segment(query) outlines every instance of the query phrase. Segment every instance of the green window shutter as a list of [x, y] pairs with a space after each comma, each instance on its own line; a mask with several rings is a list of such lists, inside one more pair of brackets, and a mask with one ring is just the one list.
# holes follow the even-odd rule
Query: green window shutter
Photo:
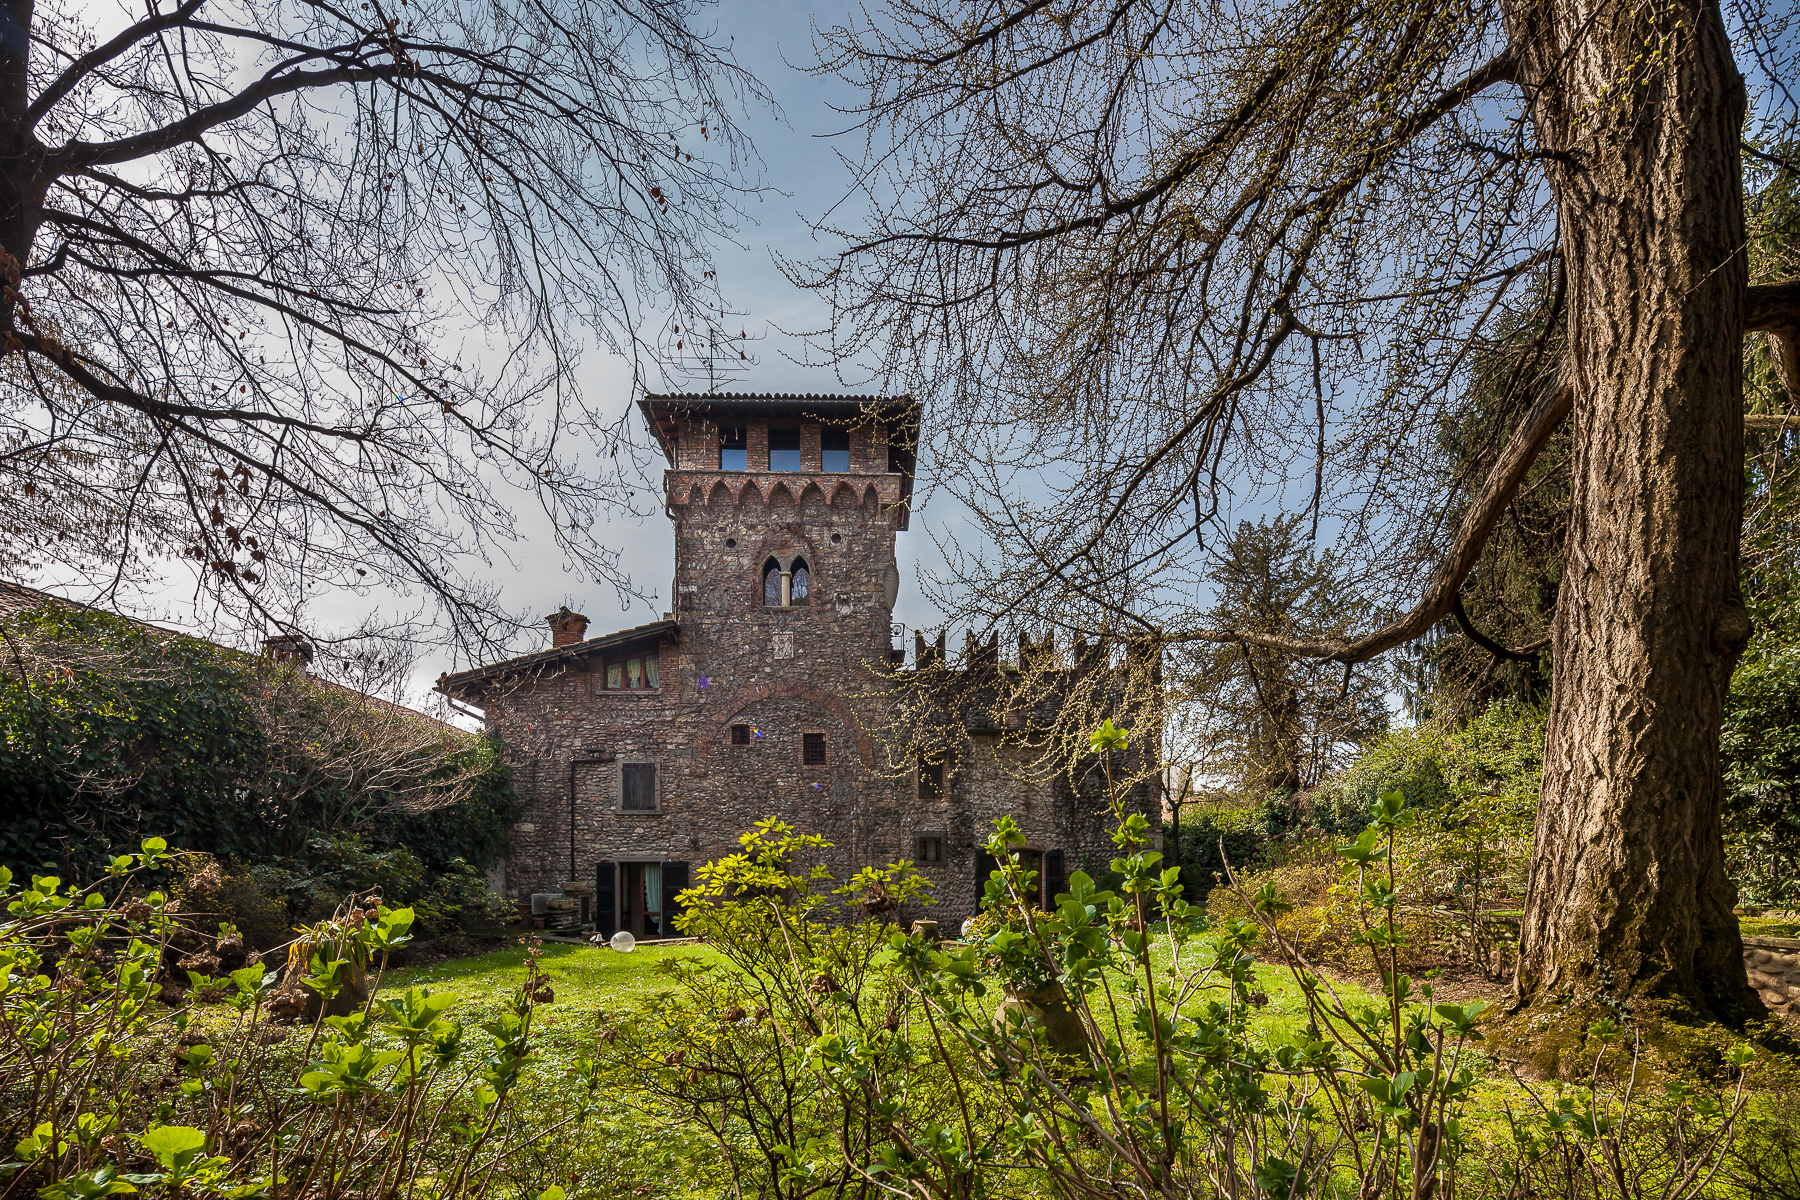
[[665, 861], [662, 865], [662, 930], [665, 937], [681, 936], [680, 932], [674, 924], [674, 918], [682, 912], [682, 906], [678, 899], [679, 893], [690, 887], [689, 876], [689, 863], [685, 861]]
[[594, 915], [597, 932], [609, 939], [617, 930], [616, 906], [616, 864], [611, 861], [596, 863], [596, 878], [594, 900]]
[[976, 855], [974, 899], [977, 912], [981, 907], [987, 883], [992, 873], [999, 869], [999, 862], [995, 857], [978, 849]]

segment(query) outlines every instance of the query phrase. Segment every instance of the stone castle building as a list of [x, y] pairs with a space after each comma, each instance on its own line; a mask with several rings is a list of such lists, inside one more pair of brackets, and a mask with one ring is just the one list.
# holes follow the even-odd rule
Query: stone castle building
[[[909, 524], [920, 410], [911, 400], [840, 396], [711, 394], [647, 396], [639, 405], [666, 458], [665, 497], [675, 528], [674, 608], [659, 621], [590, 638], [587, 618], [565, 609], [549, 617], [550, 648], [446, 677], [440, 690], [483, 709], [526, 807], [513, 830], [506, 889], [521, 898], [572, 881], [594, 886], [594, 922], [604, 934], [623, 928], [641, 937], [671, 936], [676, 894], [691, 883], [694, 865], [736, 851], [738, 837], [763, 817], [776, 816], [833, 842], [831, 867], [842, 877], [864, 864], [908, 859], [935, 884], [934, 917], [949, 928], [975, 912], [991, 862], [980, 850], [994, 818], [1010, 813], [1020, 822], [1047, 898], [1077, 865], [1103, 869], [1113, 854], [1110, 817], [1097, 775], [1027, 782], [1006, 740], [1030, 719], [982, 704], [1003, 671], [995, 639], [978, 645], [952, 670], [942, 646], [916, 638], [913, 661], [893, 645], [892, 612], [901, 583], [895, 539]], [[940, 691], [948, 721], [930, 753], [899, 749], [881, 733], [893, 727], [895, 688], [920, 670], [954, 685]], [[1161, 804], [1140, 786], [1130, 802], [1155, 823]]]

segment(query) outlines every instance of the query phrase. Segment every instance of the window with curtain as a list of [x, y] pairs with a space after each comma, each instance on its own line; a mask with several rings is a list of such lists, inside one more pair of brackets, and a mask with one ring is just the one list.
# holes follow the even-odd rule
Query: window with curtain
[[780, 564], [772, 558], [765, 563], [763, 574], [763, 603], [767, 606], [778, 606], [782, 605]]
[[828, 428], [821, 429], [822, 471], [845, 473], [850, 472], [849, 430]]
[[801, 471], [800, 432], [797, 428], [784, 429], [772, 428], [768, 430], [769, 452], [769, 471], [796, 472]]
[[652, 653], [608, 663], [605, 670], [605, 688], [609, 690], [641, 690], [658, 688], [658, 654]]

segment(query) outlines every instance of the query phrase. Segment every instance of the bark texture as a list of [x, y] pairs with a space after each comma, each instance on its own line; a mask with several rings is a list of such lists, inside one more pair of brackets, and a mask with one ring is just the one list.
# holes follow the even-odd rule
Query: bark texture
[[1742, 490], [1742, 362], [1746, 273], [1739, 145], [1745, 98], [1718, 9], [1699, 3], [1542, 0], [1507, 5], [1508, 30], [1558, 202], [1570, 290], [1569, 340], [1576, 454], [1565, 572], [1552, 636], [1556, 663], [1534, 858], [1515, 985], [1521, 1008], [1664, 995], [1706, 1016], [1734, 1022], [1762, 1011], [1747, 983], [1720, 837], [1719, 731], [1730, 676], [1750, 628], [1738, 583]]

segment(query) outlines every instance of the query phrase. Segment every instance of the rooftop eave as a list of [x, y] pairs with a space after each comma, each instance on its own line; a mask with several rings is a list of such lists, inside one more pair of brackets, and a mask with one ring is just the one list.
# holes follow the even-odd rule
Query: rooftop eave
[[446, 676], [440, 680], [434, 689], [450, 697], [490, 679], [519, 674], [540, 675], [548, 669], [585, 658], [599, 651], [619, 648], [639, 641], [660, 641], [665, 635], [678, 634], [678, 622], [671, 620], [659, 621], [560, 647], [555, 647]]

